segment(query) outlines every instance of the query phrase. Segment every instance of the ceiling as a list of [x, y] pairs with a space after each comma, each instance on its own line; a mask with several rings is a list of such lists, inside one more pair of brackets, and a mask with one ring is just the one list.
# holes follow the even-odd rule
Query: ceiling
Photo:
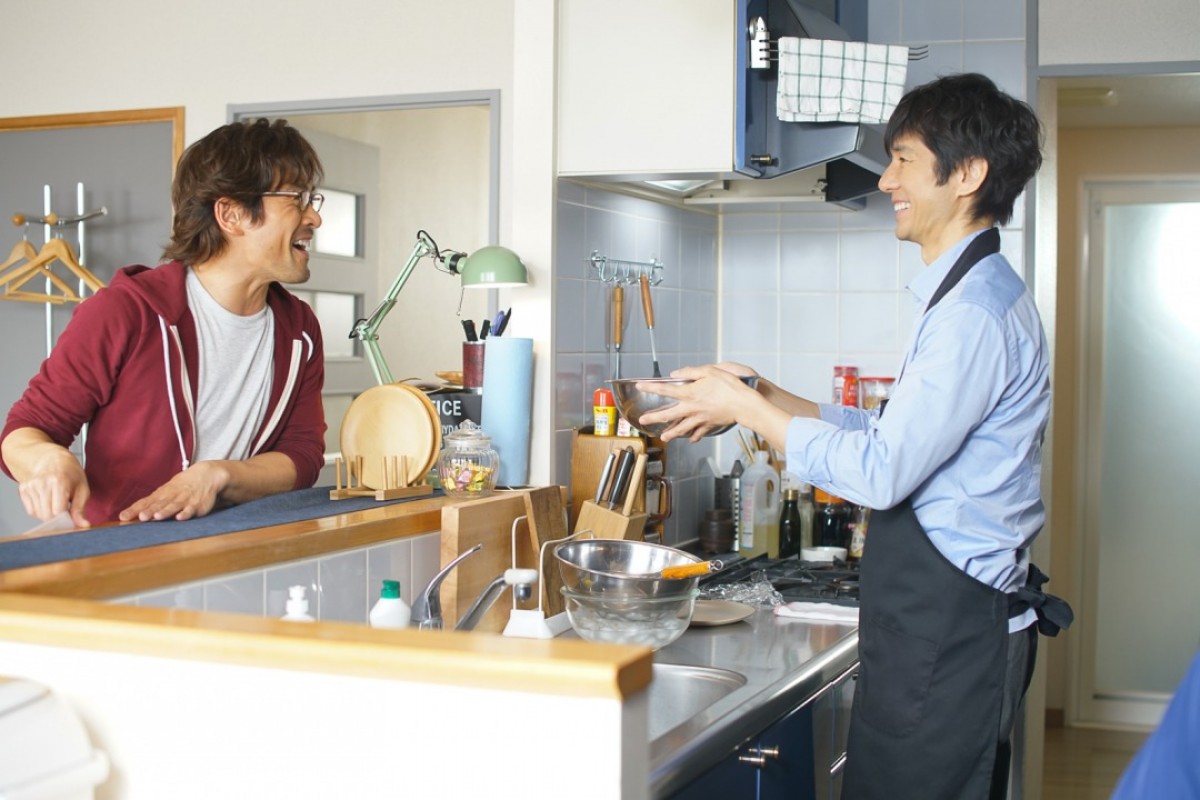
[[[1199, 74], [1059, 78], [1059, 128], [1097, 127], [1200, 126], [1200, 73]], [[1087, 90], [1109, 88], [1113, 91], [1109, 106], [1088, 105]], [[1076, 91], [1077, 98], [1072, 102], [1062, 90]]]

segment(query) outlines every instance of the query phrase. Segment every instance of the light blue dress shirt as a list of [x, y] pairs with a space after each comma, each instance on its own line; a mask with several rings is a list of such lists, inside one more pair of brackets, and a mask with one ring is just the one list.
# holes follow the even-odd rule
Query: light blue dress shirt
[[[1050, 409], [1049, 352], [1034, 300], [1024, 283], [1001, 254], [993, 254], [979, 261], [935, 307], [925, 314], [928, 301], [975, 234], [964, 239], [923, 270], [907, 287], [915, 298], [917, 318], [885, 415], [880, 416], [855, 408], [821, 404], [821, 419], [792, 418], [787, 435], [787, 471], [837, 496], [871, 508], [887, 509], [910, 498], [918, 520], [937, 549], [954, 565], [981, 582], [1010, 593], [1025, 583], [1029, 544], [1044, 524], [1045, 514], [1041, 496], [1041, 447]], [[1010, 620], [1010, 631], [1022, 630], [1037, 619], [1034, 612]]]

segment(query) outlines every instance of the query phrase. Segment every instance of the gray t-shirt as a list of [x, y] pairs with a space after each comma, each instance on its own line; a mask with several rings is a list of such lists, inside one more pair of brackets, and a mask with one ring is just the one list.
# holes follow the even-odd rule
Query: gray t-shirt
[[273, 361], [274, 317], [269, 306], [250, 316], [237, 315], [224, 308], [209, 294], [193, 271], [189, 268], [186, 281], [189, 306], [196, 323], [200, 355], [196, 413], [197, 435], [194, 461], [213, 460], [243, 460], [249, 457], [254, 438], [266, 414], [272, 383]]

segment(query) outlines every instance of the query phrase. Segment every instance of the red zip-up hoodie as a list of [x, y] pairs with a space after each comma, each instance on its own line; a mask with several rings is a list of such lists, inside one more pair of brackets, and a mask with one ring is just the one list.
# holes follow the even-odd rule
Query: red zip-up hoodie
[[[198, 341], [193, 317], [187, 303], [185, 265], [177, 260], [154, 268], [138, 265], [122, 268], [109, 285], [80, 304], [41, 369], [9, 412], [0, 440], [16, 428], [35, 427], [66, 448], [90, 420], [85, 451], [85, 469], [92, 494], [84, 513], [92, 523], [115, 520], [120, 511], [152, 492], [191, 464], [195, 445], [195, 409], [198, 387]], [[274, 369], [267, 415], [254, 440], [251, 455], [277, 451], [293, 459], [297, 474], [294, 488], [312, 487], [323, 464], [325, 424], [321, 397], [324, 375], [323, 345], [317, 320], [310, 307], [275, 283], [270, 286], [267, 301], [274, 314]]]

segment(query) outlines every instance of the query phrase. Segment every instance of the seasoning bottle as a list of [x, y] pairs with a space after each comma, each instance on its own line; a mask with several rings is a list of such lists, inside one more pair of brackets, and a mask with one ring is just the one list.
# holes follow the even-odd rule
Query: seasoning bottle
[[869, 521], [870, 509], [863, 506], [854, 506], [852, 515], [850, 540], [848, 550], [848, 561], [856, 562], [862, 558]]
[[802, 483], [800, 487], [800, 495], [798, 503], [801, 520], [801, 533], [797, 551], [803, 548], [811, 548], [814, 543], [814, 515], [813, 488], [811, 484]]
[[763, 554], [771, 556], [769, 550], [773, 541], [776, 554], [778, 550], [778, 531], [780, 509], [779, 494], [779, 474], [768, 464], [768, 452], [756, 450], [754, 463], [746, 469], [741, 479], [741, 512], [739, 536], [739, 553], [748, 558]]
[[598, 388], [593, 393], [594, 436], [612, 436], [616, 435], [617, 410], [612, 392], [605, 388]]
[[814, 534], [818, 546], [842, 547], [848, 549], [849, 539], [850, 508], [843, 499], [816, 488], [815, 493], [815, 529]]
[[859, 372], [857, 367], [851, 366], [835, 366], [833, 382], [833, 404], [859, 407]]
[[779, 558], [786, 558], [798, 553], [801, 547], [802, 527], [802, 519], [799, 507], [800, 492], [798, 488], [790, 488], [785, 490], [779, 525]]

